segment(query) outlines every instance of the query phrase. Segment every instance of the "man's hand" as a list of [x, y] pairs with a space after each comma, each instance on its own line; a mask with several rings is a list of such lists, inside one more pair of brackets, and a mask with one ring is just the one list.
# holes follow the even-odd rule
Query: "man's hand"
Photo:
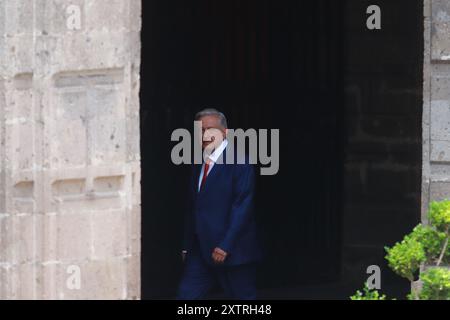
[[182, 262], [186, 262], [185, 261], [187, 253], [186, 249], [185, 251], [184, 249], [181, 253]]
[[223, 264], [227, 256], [227, 253], [221, 249], [219, 248], [215, 248], [212, 254], [212, 258], [215, 263], [218, 264]]

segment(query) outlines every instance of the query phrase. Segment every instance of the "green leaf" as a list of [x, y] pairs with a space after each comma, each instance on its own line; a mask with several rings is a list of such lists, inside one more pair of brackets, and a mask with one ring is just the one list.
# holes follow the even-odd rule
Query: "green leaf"
[[438, 231], [449, 233], [450, 221], [450, 200], [446, 200], [438, 202], [434, 201], [430, 203], [430, 207], [428, 215], [429, 220], [432, 226], [434, 226]]
[[368, 288], [367, 284], [365, 284], [364, 289], [364, 293], [358, 290], [354, 295], [349, 298], [352, 300], [386, 300], [386, 296], [384, 295], [380, 295], [378, 291], [374, 289], [372, 289], [372, 290]]
[[420, 299], [427, 300], [450, 300], [450, 270], [442, 267], [435, 267], [429, 269], [421, 274], [420, 278], [423, 282], [422, 290], [419, 295]]

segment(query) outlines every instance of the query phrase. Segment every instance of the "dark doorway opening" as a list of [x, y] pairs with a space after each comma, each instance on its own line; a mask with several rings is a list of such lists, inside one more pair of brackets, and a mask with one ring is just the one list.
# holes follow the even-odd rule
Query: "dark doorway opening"
[[[189, 166], [175, 166], [170, 159], [171, 150], [175, 143], [170, 141], [171, 133], [178, 128], [192, 128], [194, 113], [206, 107], [214, 107], [226, 113], [230, 128], [280, 129], [280, 172], [275, 176], [259, 176], [256, 202], [258, 221], [267, 258], [259, 268], [259, 286], [262, 297], [283, 298], [347, 298], [348, 290], [344, 284], [348, 267], [358, 266], [362, 277], [366, 275], [362, 268], [374, 257], [355, 253], [360, 259], [354, 264], [353, 243], [347, 246], [349, 229], [360, 228], [360, 220], [350, 223], [345, 211], [354, 200], [345, 194], [357, 187], [353, 180], [349, 182], [344, 174], [352, 154], [365, 157], [350, 147], [348, 125], [358, 123], [362, 118], [354, 117], [344, 93], [349, 82], [357, 82], [361, 73], [352, 73], [355, 69], [364, 71], [364, 66], [348, 61], [346, 56], [360, 50], [345, 48], [349, 34], [355, 39], [354, 24], [366, 16], [363, 2], [349, 1], [320, 0], [308, 1], [235, 0], [217, 1], [143, 0], [141, 111], [142, 197], [142, 295], [144, 299], [174, 297], [182, 266], [179, 257]], [[393, 231], [393, 238], [400, 237], [403, 231], [419, 219], [418, 208], [408, 212], [404, 225]], [[417, 159], [413, 158], [407, 165], [411, 172], [417, 173]], [[420, 192], [420, 180], [411, 180], [413, 190]], [[418, 6], [405, 14], [418, 17]], [[415, 198], [402, 205], [411, 209], [415, 203]], [[411, 102], [411, 97], [400, 99], [399, 104]], [[420, 147], [413, 143], [410, 150], [420, 152]], [[421, 60], [412, 58], [410, 64], [416, 66]], [[380, 188], [376, 181], [365, 183]], [[413, 82], [414, 90], [419, 90], [420, 84]], [[377, 263], [382, 252], [376, 251]], [[345, 20], [350, 13], [352, 24]], [[415, 131], [409, 134], [417, 138]], [[414, 49], [422, 48], [420, 43]]]

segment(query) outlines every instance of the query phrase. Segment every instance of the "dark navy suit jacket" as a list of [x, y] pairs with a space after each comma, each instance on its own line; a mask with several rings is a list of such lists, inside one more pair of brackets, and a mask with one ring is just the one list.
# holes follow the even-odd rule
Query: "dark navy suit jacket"
[[257, 230], [254, 212], [255, 172], [254, 166], [249, 163], [248, 158], [238, 163], [236, 154], [232, 164], [228, 163], [226, 155], [228, 149], [227, 147], [212, 168], [203, 187], [198, 191], [199, 176], [203, 165], [193, 165], [190, 187], [189, 205], [185, 221], [184, 249], [188, 251], [192, 249], [195, 233], [199, 241], [201, 255], [208, 264], [214, 264], [211, 256], [214, 249], [218, 247], [228, 253], [224, 266], [235, 266], [257, 261], [261, 259], [262, 254], [257, 235]]

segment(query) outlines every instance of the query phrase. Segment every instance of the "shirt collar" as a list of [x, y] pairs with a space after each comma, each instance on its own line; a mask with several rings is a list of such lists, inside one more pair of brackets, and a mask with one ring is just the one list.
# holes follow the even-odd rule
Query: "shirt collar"
[[226, 139], [222, 141], [222, 142], [214, 151], [209, 157], [209, 159], [215, 163], [216, 163], [218, 159], [221, 155], [227, 146], [228, 145], [228, 141]]

